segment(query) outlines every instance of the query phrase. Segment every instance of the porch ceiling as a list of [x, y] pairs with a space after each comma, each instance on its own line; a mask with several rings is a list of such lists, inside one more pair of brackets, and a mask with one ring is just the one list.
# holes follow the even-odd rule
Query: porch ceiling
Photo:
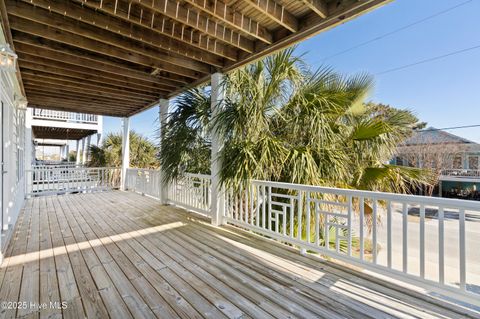
[[205, 0], [69, 0], [6, 0], [0, 2], [2, 21], [7, 38], [19, 56], [19, 69], [25, 93], [30, 104], [45, 108], [115, 116], [130, 116], [156, 104], [160, 98], [168, 98], [177, 94], [189, 87], [208, 82], [210, 74], [218, 71], [226, 72], [280, 49], [284, 48], [392, 0]]
[[44, 139], [49, 139], [72, 140], [78, 140], [98, 132], [96, 130], [80, 129], [65, 128], [51, 127], [33, 126], [32, 131], [35, 138]]

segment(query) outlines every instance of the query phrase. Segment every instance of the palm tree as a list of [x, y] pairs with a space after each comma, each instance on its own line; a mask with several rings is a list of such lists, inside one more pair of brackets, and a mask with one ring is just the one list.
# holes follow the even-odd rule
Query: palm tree
[[[106, 137], [101, 147], [96, 146], [94, 145], [90, 146], [90, 160], [88, 165], [94, 167], [117, 167], [121, 166], [122, 152], [122, 135], [119, 133], [109, 133]], [[130, 166], [140, 168], [153, 168], [158, 167], [158, 162], [157, 157], [158, 149], [153, 142], [132, 130], [130, 133]]]
[[364, 102], [373, 87], [373, 78], [364, 74], [346, 77], [324, 66], [315, 72], [310, 72], [300, 57], [294, 55], [294, 49], [288, 49], [231, 73], [225, 79], [226, 94], [225, 109], [213, 120], [210, 113], [210, 91], [206, 88], [196, 88], [185, 93], [176, 100], [176, 108], [169, 116], [160, 156], [160, 161], [165, 170], [167, 180], [175, 179], [186, 171], [209, 173], [210, 147], [209, 130], [216, 130], [226, 143], [220, 155], [223, 164], [220, 174], [222, 183], [237, 187], [249, 179], [261, 179], [304, 184], [407, 193], [417, 186], [431, 183], [431, 176], [428, 171], [386, 164], [392, 157], [398, 144], [410, 136], [419, 121], [410, 111], [396, 109], [388, 106]]

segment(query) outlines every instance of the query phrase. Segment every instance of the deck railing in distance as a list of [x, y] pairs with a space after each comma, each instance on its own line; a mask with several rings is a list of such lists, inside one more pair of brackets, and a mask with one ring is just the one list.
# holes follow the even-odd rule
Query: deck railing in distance
[[33, 118], [36, 119], [49, 120], [67, 122], [81, 123], [85, 123], [98, 124], [98, 116], [94, 114], [90, 114], [69, 112], [34, 108], [33, 111]]
[[441, 176], [458, 177], [464, 177], [469, 178], [467, 177], [473, 178], [477, 177], [480, 178], [480, 170], [478, 169], [445, 169], [441, 171]]
[[41, 167], [34, 167], [30, 170], [26, 170], [26, 196], [35, 196], [81, 192], [88, 192], [103, 191], [120, 188], [120, 174], [121, 170], [119, 168], [93, 167], [59, 167], [43, 166]]
[[263, 181], [252, 181], [245, 189], [226, 191], [225, 217], [227, 222], [287, 243], [337, 259], [341, 261], [401, 280], [474, 305], [480, 305], [480, 251], [477, 246], [480, 241], [480, 203], [471, 201], [342, 189]]

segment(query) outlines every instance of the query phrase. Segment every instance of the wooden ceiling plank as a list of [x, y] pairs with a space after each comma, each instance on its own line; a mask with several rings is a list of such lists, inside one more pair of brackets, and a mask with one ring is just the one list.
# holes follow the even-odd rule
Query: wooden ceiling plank
[[[131, 23], [134, 19], [125, 15], [126, 21], [115, 14], [115, 10], [111, 10], [114, 16], [103, 14], [95, 9], [89, 7], [90, 2], [83, 2], [86, 4], [81, 6], [73, 2], [54, 0], [24, 0], [24, 1], [47, 10], [108, 31], [126, 37], [136, 40], [168, 52], [173, 52], [192, 59], [220, 67], [224, 65], [223, 58], [226, 56], [217, 57], [214, 49], [208, 52], [190, 44], [186, 44], [172, 37], [168, 37], [161, 33], [154, 32], [151, 26], [152, 21], [150, 21], [148, 26]], [[235, 51], [227, 51], [226, 54], [231, 53], [234, 55], [227, 55], [230, 60], [235, 61], [237, 55]], [[116, 13], [119, 14], [121, 11], [117, 9]]]
[[129, 100], [127, 99], [107, 97], [103, 95], [90, 93], [88, 94], [75, 92], [68, 90], [59, 89], [59, 87], [53, 87], [37, 86], [27, 81], [25, 85], [27, 93], [37, 93], [52, 94], [59, 97], [64, 96], [71, 98], [77, 97], [81, 99], [82, 98], [92, 98], [104, 101], [108, 104], [122, 103], [127, 102], [130, 104], [137, 103], [141, 104], [144, 103], [140, 100]]
[[[155, 38], [154, 34], [149, 33], [160, 34], [194, 47], [213, 54], [223, 57], [232, 61], [236, 61], [238, 55], [236, 49], [215, 39], [210, 39], [204, 36], [199, 32], [195, 30], [187, 30], [191, 28], [180, 27], [170, 20], [159, 14], [153, 12], [149, 12], [149, 18], [144, 18], [136, 17], [131, 13], [117, 10], [113, 7], [106, 6], [101, 3], [92, 1], [76, 0], [84, 6], [120, 19], [127, 22], [144, 27], [140, 37]], [[145, 9], [144, 14], [151, 10]], [[133, 30], [138, 33], [137, 29]], [[148, 28], [148, 32], [144, 29]], [[129, 4], [123, 1], [124, 3]]]
[[89, 87], [79, 86], [75, 86], [69, 82], [61, 82], [60, 80], [52, 79], [45, 79], [40, 77], [39, 79], [28, 77], [25, 80], [25, 85], [29, 85], [30, 87], [43, 88], [47, 90], [57, 90], [88, 95], [100, 96], [114, 100], [125, 100], [133, 102], [139, 101], [143, 103], [152, 100], [151, 98], [142, 98], [134, 96], [123, 95], [119, 95], [114, 93], [96, 90]]
[[109, 93], [114, 95], [126, 97], [130, 97], [143, 100], [148, 100], [156, 98], [156, 96], [140, 94], [132, 92], [127, 92], [123, 90], [112, 89], [108, 87], [102, 87], [97, 84], [93, 84], [86, 82], [80, 82], [73, 79], [41, 72], [29, 70], [22, 69], [23, 74], [25, 75], [25, 79], [34, 80], [39, 80], [43, 81], [47, 83], [55, 84], [59, 83], [65, 86], [79, 87], [85, 89], [95, 92], [100, 92]]
[[69, 102], [70, 101], [74, 101], [80, 103], [95, 103], [102, 106], [117, 107], [125, 106], [132, 107], [130, 106], [139, 107], [142, 105], [136, 104], [126, 103], [125, 101], [116, 103], [109, 103], [104, 100], [96, 98], [91, 98], [85, 97], [81, 98], [77, 96], [61, 96], [57, 94], [53, 93], [41, 92], [31, 90], [26, 92], [29, 96], [28, 100], [47, 99], [45, 100], [52, 99], [57, 99], [63, 101]]
[[[9, 15], [23, 18], [47, 26], [54, 28], [106, 44], [153, 59], [157, 59], [178, 67], [202, 73], [210, 73], [210, 64], [202, 62], [196, 61], [194, 59], [185, 57], [167, 49], [159, 49], [147, 44], [141, 43], [131, 37], [126, 37], [112, 30], [104, 29], [82, 21], [81, 17], [77, 19], [68, 17], [67, 15], [58, 14], [52, 11], [40, 7], [36, 7], [27, 2], [15, 0], [6, 0]], [[212, 65], [219, 67], [224, 66], [224, 60], [216, 57], [210, 54]]]
[[270, 44], [273, 42], [272, 34], [258, 22], [254, 20], [242, 13], [233, 9], [223, 1], [217, 0], [185, 0], [185, 2], [202, 11], [220, 20], [231, 28], [255, 38], [265, 43]]
[[[184, 7], [182, 4], [175, 0], [152, 0], [148, 1], [142, 0], [131, 0], [131, 3], [135, 3], [152, 10], [160, 14], [164, 15], [185, 25], [204, 33], [209, 36], [247, 52], [252, 53], [254, 50], [254, 42], [250, 40], [238, 33], [229, 29], [206, 16], [200, 14], [194, 10]], [[104, 0], [101, 2], [105, 5], [116, 2], [114, 0]]]
[[[45, 24], [37, 21], [33, 21], [24, 11], [20, 11], [23, 16], [17, 16], [10, 11], [11, 28], [17, 30], [44, 38], [63, 43], [76, 47], [114, 57], [135, 63], [151, 67], [155, 67], [168, 72], [195, 79], [205, 73], [210, 73], [209, 66], [196, 61], [164, 54], [158, 51], [143, 47], [122, 38], [121, 42], [114, 41], [107, 34], [83, 28], [79, 28], [66, 22], [60, 16], [60, 28], [54, 27], [58, 24], [49, 16], [37, 15], [38, 20], [44, 20]], [[191, 67], [202, 69], [202, 71], [191, 69]], [[67, 29], [77, 32], [75, 33], [63, 30]]]
[[292, 32], [298, 31], [298, 26], [299, 24], [297, 18], [292, 14], [282, 5], [273, 0], [247, 0], [248, 4], [255, 9], [265, 15], [269, 18], [282, 26]]
[[88, 84], [92, 86], [99, 86], [110, 89], [116, 92], [122, 92], [127, 94], [131, 94], [132, 96], [148, 98], [162, 96], [159, 91], [155, 92], [141, 91], [131, 88], [114, 86], [103, 82], [98, 82], [94, 80], [83, 78], [77, 77], [71, 72], [66, 72], [61, 70], [57, 70], [40, 65], [36, 65], [28, 62], [25, 62], [19, 67], [24, 71], [33, 73], [37, 75], [42, 75], [46, 77], [59, 78], [70, 81], [76, 84]]
[[19, 53], [19, 60], [20, 66], [24, 68], [47, 72], [76, 78], [113, 86], [120, 88], [134, 89], [140, 92], [153, 93], [159, 93], [164, 94], [168, 92], [168, 89], [157, 86], [146, 86], [130, 80], [131, 79], [118, 77], [116, 78], [108, 77], [104, 77], [102, 73], [95, 70], [91, 70], [71, 65], [64, 64], [39, 57], [32, 56]]
[[42, 56], [46, 56], [57, 61], [66, 62], [78, 65], [105, 71], [113, 74], [129, 76], [134, 78], [157, 83], [162, 80], [166, 80], [176, 86], [188, 83], [190, 79], [185, 77], [173, 74], [153, 76], [148, 73], [126, 66], [126, 63], [117, 63], [109, 60], [104, 56], [96, 55], [84, 50], [71, 47], [60, 43], [37, 37], [21, 32], [15, 31], [15, 41], [19, 51]]
[[326, 18], [328, 15], [328, 7], [326, 1], [327, 0], [302, 0], [304, 4], [312, 10], [319, 16], [322, 18]]

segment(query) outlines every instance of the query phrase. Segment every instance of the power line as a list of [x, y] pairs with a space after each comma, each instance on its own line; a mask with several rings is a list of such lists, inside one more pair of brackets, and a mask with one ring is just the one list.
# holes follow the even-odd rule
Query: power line
[[364, 46], [392, 35], [427, 21], [439, 16], [447, 13], [467, 4], [472, 2], [474, 0], [468, 0], [454, 6], [441, 11], [434, 14], [421, 19], [414, 22], [388, 32], [366, 41], [351, 47], [326, 57], [318, 61], [322, 61], [322, 63], [332, 58], [349, 52], [357, 49]]
[[437, 131], [442, 131], [459, 129], [472, 128], [480, 127], [480, 124], [477, 124], [475, 125], [458, 126], [454, 127], [438, 128], [429, 128], [416, 131], [418, 132]]
[[448, 57], [475, 50], [480, 49], [480, 45], [476, 45], [471, 47], [455, 51], [445, 54], [429, 58], [412, 63], [393, 68], [382, 71], [375, 74], [373, 75], [381, 75], [389, 73], [408, 68], [418, 65], [427, 63], [441, 59]]

